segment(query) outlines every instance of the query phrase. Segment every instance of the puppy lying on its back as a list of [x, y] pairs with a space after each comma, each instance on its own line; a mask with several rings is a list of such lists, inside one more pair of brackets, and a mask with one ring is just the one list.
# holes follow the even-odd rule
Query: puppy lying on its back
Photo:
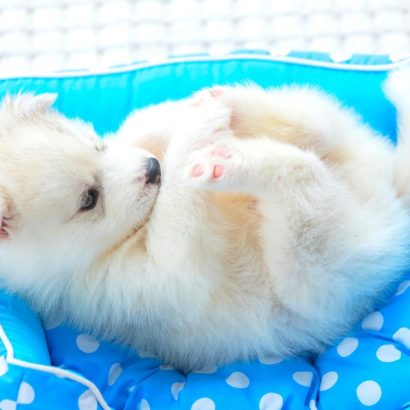
[[[0, 270], [6, 288], [23, 294], [44, 317], [57, 311], [78, 326], [94, 329], [101, 335], [152, 353], [183, 370], [257, 357], [317, 353], [383, 299], [392, 281], [398, 277], [407, 259], [409, 214], [395, 187], [395, 152], [391, 145], [359, 122], [356, 116], [331, 99], [311, 89], [288, 88], [266, 92], [256, 88], [237, 87], [208, 89], [188, 100], [156, 106], [132, 114], [117, 134], [100, 142], [90, 127], [78, 121], [70, 121], [50, 109], [49, 96], [22, 96], [4, 101], [0, 116], [0, 213], [1, 217]], [[161, 161], [162, 181], [160, 188], [160, 167], [154, 156]]]

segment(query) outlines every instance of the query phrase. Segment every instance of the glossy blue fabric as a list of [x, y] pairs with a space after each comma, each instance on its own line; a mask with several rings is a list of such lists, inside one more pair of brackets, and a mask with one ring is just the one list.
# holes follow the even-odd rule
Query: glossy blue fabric
[[[294, 60], [283, 61], [256, 54], [244, 56], [231, 55], [221, 59], [205, 57], [169, 60], [157, 65], [145, 65], [105, 74], [80, 73], [68, 73], [58, 77], [18, 78], [0, 81], [0, 97], [7, 92], [14, 93], [19, 91], [48, 92], [57, 92], [59, 96], [55, 107], [70, 117], [78, 116], [93, 123], [99, 133], [114, 131], [132, 109], [161, 102], [168, 99], [179, 99], [188, 96], [198, 89], [216, 84], [230, 84], [253, 82], [265, 87], [279, 86], [285, 84], [307, 84], [316, 86], [336, 95], [344, 103], [355, 108], [369, 124], [382, 133], [395, 136], [394, 111], [390, 103], [386, 101], [381, 90], [381, 84], [387, 72], [377, 67], [388, 62], [387, 58], [371, 56], [357, 56], [349, 60], [349, 64], [335, 64], [331, 67], [314, 65], [311, 61], [317, 61], [331, 65], [329, 57], [325, 59], [326, 53], [290, 53]], [[368, 70], [356, 69], [346, 70], [345, 67], [367, 66]]]
[[[406, 274], [388, 304], [359, 323], [351, 334], [345, 336], [311, 363], [297, 359], [283, 360], [273, 357], [249, 363], [235, 363], [225, 367], [207, 369], [199, 373], [182, 374], [141, 353], [140, 356], [118, 346], [99, 341], [88, 335], [82, 334], [56, 321], [43, 325], [27, 305], [16, 296], [0, 291], [0, 409], [37, 409], [88, 410], [101, 408], [155, 410], [180, 409], [198, 410], [303, 409], [397, 409], [410, 407], [410, 274]], [[40, 78], [19, 78], [0, 81], [0, 93], [22, 91], [57, 91], [59, 95], [56, 107], [69, 116], [78, 116], [93, 123], [101, 134], [115, 130], [131, 109], [170, 99], [181, 98], [204, 86], [252, 81], [266, 87], [293, 83], [315, 85], [334, 94], [346, 104], [355, 108], [372, 127], [394, 140], [396, 127], [394, 109], [381, 93], [381, 85], [387, 70], [379, 65], [388, 63], [387, 57], [353, 56], [347, 63], [363, 65], [358, 68], [339, 65], [327, 66], [331, 60], [328, 55], [292, 53], [292, 57], [307, 59], [280, 61], [256, 54], [241, 56], [234, 55], [220, 60], [203, 58], [169, 61], [163, 64], [138, 66], [97, 75], [85, 72]], [[326, 65], [317, 67], [317, 60]]]

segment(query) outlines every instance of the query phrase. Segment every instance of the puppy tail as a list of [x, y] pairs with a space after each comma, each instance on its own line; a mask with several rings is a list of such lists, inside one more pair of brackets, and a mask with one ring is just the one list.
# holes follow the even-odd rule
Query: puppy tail
[[384, 90], [386, 95], [394, 105], [397, 111], [398, 139], [396, 161], [396, 167], [395, 182], [397, 191], [399, 196], [403, 197], [410, 209], [410, 65], [405, 67], [391, 72], [388, 77], [384, 85]]

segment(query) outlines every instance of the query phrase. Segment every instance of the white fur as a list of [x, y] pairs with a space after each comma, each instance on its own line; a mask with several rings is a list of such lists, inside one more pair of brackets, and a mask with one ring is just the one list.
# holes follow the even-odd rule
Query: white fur
[[405, 68], [391, 72], [385, 84], [385, 91], [387, 95], [396, 107], [398, 116], [398, 156], [396, 166], [396, 184], [400, 194], [410, 207], [410, 168], [409, 164], [410, 154], [410, 66]]
[[[106, 138], [104, 146], [95, 150], [95, 135], [86, 124], [71, 122], [40, 104], [21, 115], [21, 98], [7, 102], [0, 114], [0, 210], [6, 218], [6, 238], [0, 238], [0, 276], [8, 289], [22, 293], [45, 316], [57, 311], [79, 327], [94, 329], [100, 335], [152, 353], [183, 370], [270, 355], [314, 355], [382, 301], [407, 262], [410, 218], [404, 202], [396, 193], [396, 154], [393, 146], [360, 123], [359, 119], [332, 99], [312, 89], [286, 88], [267, 92], [254, 87], [207, 89], [190, 100], [156, 106], [132, 114], [117, 134]], [[140, 181], [151, 146], [162, 162], [163, 179], [160, 191]], [[102, 191], [101, 200], [92, 212], [78, 212], [80, 194], [93, 185]]]

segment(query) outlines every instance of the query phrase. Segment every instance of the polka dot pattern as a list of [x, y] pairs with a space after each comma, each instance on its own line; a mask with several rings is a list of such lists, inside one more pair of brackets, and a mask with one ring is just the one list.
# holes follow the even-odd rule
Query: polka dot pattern
[[259, 410], [281, 410], [283, 406], [283, 399], [281, 395], [276, 393], [267, 393], [261, 397], [259, 404]]
[[33, 402], [35, 397], [35, 392], [32, 386], [26, 382], [23, 381], [21, 384], [18, 392], [17, 403], [22, 404], [29, 404]]
[[198, 370], [194, 371], [194, 373], [201, 374], [212, 374], [216, 372], [217, 371], [217, 367], [215, 366], [206, 366], [208, 367], [204, 367]]
[[185, 383], [177, 382], [175, 382], [171, 387], [171, 389], [172, 395], [175, 400], [178, 400], [180, 392], [182, 391], [185, 386]]
[[351, 337], [347, 337], [341, 341], [337, 347], [337, 352], [340, 356], [344, 358], [350, 356], [357, 348], [359, 344], [359, 342], [357, 338]]
[[304, 372], [297, 372], [293, 373], [292, 377], [295, 382], [302, 386], [308, 387], [311, 385], [313, 377], [313, 373], [312, 372], [308, 372], [302, 371]]
[[280, 357], [276, 356], [266, 356], [264, 357], [259, 359], [259, 360], [262, 364], [269, 365], [273, 365], [281, 363], [284, 359]]
[[362, 322], [362, 328], [365, 330], [371, 330], [378, 331], [382, 328], [384, 321], [383, 315], [379, 312], [374, 312], [366, 317]]
[[363, 405], [368, 406], [372, 406], [376, 404], [380, 401], [382, 395], [382, 391], [380, 385], [374, 381], [369, 380], [363, 382], [358, 386], [356, 391], [358, 399]]
[[377, 359], [381, 361], [382, 362], [393, 362], [399, 360], [401, 357], [401, 353], [395, 346], [391, 344], [380, 346], [376, 353]]
[[397, 289], [395, 296], [399, 296], [403, 294], [405, 292], [410, 288], [410, 280], [406, 280], [401, 283]]
[[146, 399], [142, 399], [139, 403], [137, 409], [140, 410], [151, 410], [151, 407], [149, 403]]
[[54, 314], [46, 319], [43, 324], [45, 329], [48, 330], [52, 330], [62, 325], [63, 319], [62, 321], [62, 317], [58, 314]]
[[393, 335], [393, 339], [398, 342], [400, 343], [408, 349], [410, 349], [410, 329], [405, 327], [402, 328], [401, 328]]
[[3, 356], [1, 357], [0, 358], [0, 377], [1, 377], [7, 373], [8, 369], [8, 364], [5, 357]]
[[194, 402], [191, 408], [191, 410], [215, 410], [215, 405], [214, 401], [209, 398], [200, 398]]
[[319, 388], [320, 391], [326, 391], [332, 388], [336, 383], [338, 379], [338, 373], [334, 371], [332, 371], [325, 373], [322, 377], [321, 382]]
[[97, 351], [100, 345], [100, 343], [92, 336], [85, 334], [81, 334], [77, 336], [76, 341], [77, 346], [82, 352], [87, 353], [93, 353]]
[[87, 390], [79, 397], [78, 402], [78, 409], [81, 410], [97, 410], [98, 406], [97, 401], [94, 395], [90, 390]]
[[5, 399], [0, 401], [0, 409], [3, 410], [16, 410], [16, 402], [11, 400]]
[[234, 372], [226, 379], [226, 383], [232, 387], [237, 388], [246, 388], [248, 387], [250, 383], [249, 379], [244, 373], [240, 372]]
[[108, 380], [108, 385], [112, 386], [117, 380], [120, 376], [123, 370], [120, 364], [118, 363], [114, 363], [111, 367], [109, 371]]

